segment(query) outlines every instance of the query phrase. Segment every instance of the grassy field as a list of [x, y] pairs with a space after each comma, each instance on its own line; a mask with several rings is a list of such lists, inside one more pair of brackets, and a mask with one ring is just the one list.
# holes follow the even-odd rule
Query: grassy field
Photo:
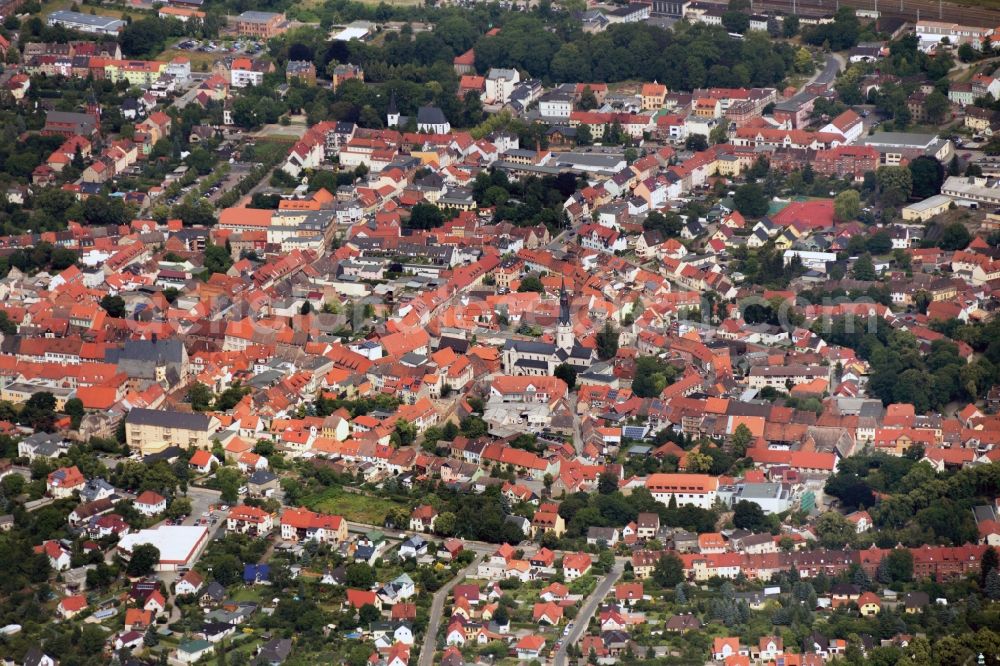
[[343, 515], [348, 521], [377, 525], [383, 525], [386, 514], [392, 509], [400, 507], [408, 509], [406, 505], [387, 499], [347, 492], [340, 488], [329, 488], [306, 501], [306, 505], [312, 510], [330, 514]]
[[159, 61], [169, 61], [178, 56], [182, 56], [186, 57], [190, 60], [193, 72], [206, 72], [210, 70], [215, 61], [221, 58], [221, 54], [204, 52], [193, 50], [190, 51], [178, 49], [168, 49], [163, 51], [160, 55], [155, 58]]
[[[41, 14], [46, 17], [53, 12], [70, 9], [76, 0], [47, 0], [42, 3], [42, 9]], [[94, 13], [99, 15], [120, 18], [124, 12], [120, 9], [103, 6], [98, 7], [90, 6], [84, 6], [77, 2], [79, 6], [79, 11], [86, 14]], [[137, 12], [133, 11], [134, 16]]]

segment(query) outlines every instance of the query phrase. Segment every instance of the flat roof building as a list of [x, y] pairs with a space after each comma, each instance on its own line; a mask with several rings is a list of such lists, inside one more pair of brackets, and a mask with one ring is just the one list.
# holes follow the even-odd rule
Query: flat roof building
[[208, 528], [204, 526], [168, 526], [164, 525], [154, 529], [147, 529], [124, 535], [119, 542], [118, 548], [126, 558], [130, 557], [135, 547], [148, 544], [156, 547], [160, 554], [160, 559], [156, 566], [157, 571], [174, 571], [181, 567], [190, 567], [197, 560], [208, 541]]
[[905, 206], [901, 211], [903, 219], [908, 221], [913, 220], [924, 222], [937, 215], [949, 209], [952, 203], [951, 197], [942, 194], [938, 194], [918, 202]]
[[60, 10], [50, 14], [46, 23], [51, 26], [61, 25], [67, 28], [93, 34], [117, 35], [125, 26], [125, 22], [112, 17], [86, 14], [74, 11]]

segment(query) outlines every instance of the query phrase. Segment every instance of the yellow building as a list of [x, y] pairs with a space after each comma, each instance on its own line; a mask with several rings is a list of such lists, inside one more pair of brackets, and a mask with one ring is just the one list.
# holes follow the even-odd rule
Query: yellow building
[[127, 81], [130, 85], [141, 86], [147, 86], [159, 80], [167, 65], [167, 62], [147, 61], [136, 61], [114, 60], [105, 64], [105, 77], [109, 80], [116, 83], [122, 80]]
[[560, 537], [566, 532], [565, 522], [562, 516], [555, 512], [537, 512], [534, 516], [532, 522], [532, 537], [546, 532], [550, 532], [554, 533], [556, 537]]
[[16, 381], [9, 384], [0, 389], [0, 399], [14, 404], [22, 404], [26, 402], [36, 393], [46, 392], [52, 394], [55, 399], [55, 411], [62, 411], [67, 401], [75, 396], [75, 389], [52, 385], [38, 381], [27, 380], [29, 381]]
[[918, 221], [925, 222], [935, 216], [948, 210], [952, 204], [952, 199], [947, 196], [939, 194], [906, 206], [902, 210], [902, 218], [907, 221]]
[[663, 108], [665, 104], [665, 100], [668, 90], [665, 85], [654, 82], [643, 84], [641, 91], [641, 96], [642, 100], [641, 105], [642, 110], [658, 110]]
[[194, 448], [203, 449], [210, 449], [212, 445], [211, 437], [219, 427], [218, 420], [205, 414], [135, 408], [128, 413], [126, 420], [126, 437], [129, 447], [137, 450], [143, 455], [158, 453], [171, 446], [178, 446], [184, 449]]

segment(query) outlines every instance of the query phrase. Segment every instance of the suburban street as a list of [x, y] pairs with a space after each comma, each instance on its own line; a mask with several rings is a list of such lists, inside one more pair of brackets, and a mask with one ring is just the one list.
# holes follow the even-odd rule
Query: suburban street
[[565, 666], [567, 659], [566, 652], [568, 645], [577, 643], [587, 628], [590, 621], [604, 599], [624, 572], [624, 558], [617, 558], [610, 572], [603, 578], [594, 591], [586, 600], [574, 621], [573, 628], [563, 641], [553, 660], [554, 666]]
[[434, 594], [430, 611], [427, 629], [421, 649], [417, 666], [432, 666], [437, 644], [437, 636], [443, 615], [444, 604], [455, 585], [469, 575], [474, 574], [485, 557], [485, 553], [480, 553], [471, 564], [454, 577], [443, 587]]

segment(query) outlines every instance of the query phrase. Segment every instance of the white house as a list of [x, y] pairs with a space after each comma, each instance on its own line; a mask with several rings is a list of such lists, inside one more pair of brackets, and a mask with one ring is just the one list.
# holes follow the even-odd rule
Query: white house
[[519, 72], [515, 69], [492, 68], [487, 75], [485, 83], [485, 97], [484, 102], [488, 104], [506, 104], [510, 101], [510, 97], [515, 87], [520, 81], [520, 77]]
[[844, 137], [844, 143], [853, 143], [863, 135], [864, 131], [864, 126], [862, 118], [852, 110], [848, 109], [833, 119], [826, 125], [819, 130], [821, 132], [839, 134]]
[[152, 491], [145, 491], [134, 500], [133, 504], [135, 509], [144, 516], [151, 517], [162, 513], [166, 511], [167, 505], [166, 498]]
[[434, 507], [427, 505], [420, 505], [413, 510], [410, 517], [410, 530], [421, 532], [433, 530], [438, 513]]

